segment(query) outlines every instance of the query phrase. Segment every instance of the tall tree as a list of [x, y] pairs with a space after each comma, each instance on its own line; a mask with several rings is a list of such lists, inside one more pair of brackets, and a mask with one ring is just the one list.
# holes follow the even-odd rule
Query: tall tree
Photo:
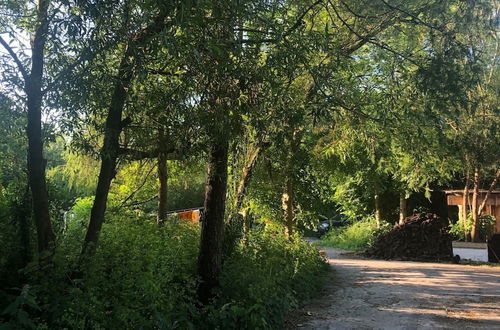
[[44, 55], [48, 35], [49, 23], [49, 12], [50, 0], [38, 0], [36, 7], [34, 25], [32, 33], [30, 67], [28, 70], [14, 50], [0, 35], [0, 43], [5, 48], [16, 64], [19, 71], [24, 81], [24, 91], [26, 95], [27, 121], [26, 133], [28, 138], [28, 175], [33, 204], [33, 210], [37, 231], [38, 248], [39, 252], [52, 250], [54, 247], [55, 236], [52, 227], [49, 210], [49, 202], [45, 172], [46, 161], [43, 156], [42, 115], [42, 104], [44, 80]]
[[137, 69], [137, 64], [147, 43], [163, 30], [172, 25], [172, 17], [175, 13], [175, 8], [160, 8], [159, 12], [147, 26], [136, 32], [132, 32], [128, 37], [125, 47], [117, 72], [116, 80], [107, 112], [104, 135], [104, 141], [101, 150], [101, 164], [94, 202], [91, 212], [90, 220], [83, 246], [82, 255], [92, 255], [95, 251], [96, 246], [103, 223], [110, 186], [116, 170], [117, 160], [120, 154], [120, 145], [119, 141], [122, 130], [128, 123], [122, 117], [128, 94], [130, 88], [134, 77], [134, 69]]

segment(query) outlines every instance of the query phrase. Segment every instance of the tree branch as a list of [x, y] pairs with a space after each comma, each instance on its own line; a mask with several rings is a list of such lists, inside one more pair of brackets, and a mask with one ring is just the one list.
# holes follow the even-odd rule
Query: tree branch
[[156, 158], [159, 154], [159, 149], [157, 149], [150, 151], [144, 151], [135, 149], [125, 148], [120, 148], [119, 151], [119, 155], [123, 155], [132, 160], [141, 160], [151, 158]]
[[151, 173], [156, 166], [155, 162], [154, 164], [153, 162], [153, 166], [149, 169], [144, 178], [142, 182], [135, 190], [130, 193], [128, 197], [126, 197], [120, 205], [119, 208], [124, 207], [126, 202], [127, 202], [141, 189], [143, 188], [146, 183]]
[[393, 10], [396, 10], [410, 17], [416, 22], [425, 26], [431, 29], [432, 29], [436, 30], [440, 32], [444, 32], [442, 27], [437, 27], [418, 18], [418, 16], [411, 13], [398, 7], [394, 6], [390, 4], [386, 1], [384, 0], [380, 0], [381, 2], [389, 8]]
[[303, 19], [307, 14], [310, 11], [316, 6], [323, 2], [323, 0], [317, 0], [312, 4], [299, 16], [297, 20], [282, 36], [283, 38], [289, 35], [296, 29], [301, 25], [303, 24]]
[[372, 44], [390, 52], [394, 54], [415, 65], [420, 68], [422, 66], [414, 60], [408, 56], [401, 53], [393, 49], [387, 45], [381, 42], [377, 41], [373, 40], [375, 39], [371, 39], [367, 42]]
[[[288, 36], [295, 30], [303, 24], [303, 19], [312, 9], [324, 1], [322, 0], [317, 0], [308, 7], [306, 8], [304, 12], [300, 14], [295, 23], [282, 34], [282, 35], [275, 38], [267, 38], [255, 40], [239, 40], [238, 42], [242, 44], [254, 44], [271, 43], [275, 43], [286, 38]], [[265, 32], [258, 30], [253, 31], [248, 32], [254, 32], [265, 33]], [[238, 30], [248, 30], [250, 29], [245, 29], [239, 28]]]
[[158, 195], [155, 195], [147, 199], [142, 201], [138, 201], [132, 202], [128, 204], [122, 204], [117, 208], [126, 208], [139, 205], [145, 204], [158, 198]]
[[497, 171], [495, 176], [487, 192], [483, 201], [479, 207], [478, 212], [478, 216], [480, 216], [481, 215], [484, 208], [485, 207], [488, 200], [500, 177], [500, 167]]
[[0, 36], [0, 44], [4, 47], [16, 64], [25, 81], [29, 80], [29, 75], [24, 66], [17, 55], [7, 42], [5, 41], [1, 35]]
[[[154, 158], [158, 157], [159, 153], [159, 149], [155, 149], [150, 151], [145, 151], [121, 147], [119, 149], [119, 154], [126, 156], [130, 160], [138, 161], [140, 160]], [[178, 154], [175, 153], [177, 149], [173, 146], [171, 146], [165, 150], [165, 153], [171, 155], [166, 159], [176, 159], [180, 158]]]

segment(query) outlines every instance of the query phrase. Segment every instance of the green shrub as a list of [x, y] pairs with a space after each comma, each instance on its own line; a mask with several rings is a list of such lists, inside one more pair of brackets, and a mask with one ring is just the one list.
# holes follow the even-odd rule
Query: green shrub
[[[37, 328], [72, 329], [228, 329], [236, 328], [273, 329], [281, 327], [285, 316], [302, 301], [317, 292], [322, 284], [327, 265], [314, 247], [295, 236], [292, 241], [284, 237], [282, 228], [255, 230], [237, 244], [232, 253], [226, 257], [219, 288], [213, 304], [202, 308], [198, 306], [196, 298], [196, 265], [199, 237], [199, 226], [191, 223], [168, 224], [160, 229], [153, 220], [145, 217], [118, 215], [108, 215], [102, 229], [100, 240], [96, 253], [76, 277], [73, 271], [79, 260], [80, 251], [87, 221], [83, 215], [88, 212], [88, 203], [82, 200], [78, 204], [82, 211], [74, 210], [75, 216], [69, 220], [64, 234], [59, 238], [54, 263], [42, 270], [36, 262], [23, 270], [29, 280], [29, 291], [7, 297], [8, 314], [0, 315], [0, 323], [7, 322], [12, 327], [24, 328], [28, 324]], [[26, 302], [37, 302], [30, 305]]]
[[378, 236], [381, 233], [386, 231], [389, 226], [387, 223], [383, 223], [380, 229], [377, 226], [377, 222], [373, 217], [369, 217], [343, 228], [335, 228], [324, 236], [317, 244], [322, 246], [326, 246], [349, 250], [359, 251], [364, 250], [369, 247], [374, 238]]
[[282, 229], [278, 231], [258, 230], [252, 231], [236, 248], [232, 255], [226, 260], [221, 281], [221, 298], [219, 302], [220, 309], [211, 313], [211, 325], [226, 329], [241, 328], [243, 324], [248, 329], [273, 329], [280, 328], [287, 313], [294, 308], [302, 301], [314, 295], [323, 284], [324, 275], [327, 265], [319, 254], [317, 249], [296, 236], [291, 240], [284, 237]]
[[22, 289], [16, 289], [21, 292], [19, 295], [12, 297], [12, 302], [0, 313], [4, 318], [4, 322], [0, 322], [0, 330], [35, 329], [41, 329], [45, 328], [39, 320], [34, 320], [28, 311], [39, 311], [40, 309], [36, 301], [35, 297], [30, 291], [30, 285], [24, 285]]
[[[187, 328], [192, 326], [197, 312], [195, 307], [196, 271], [196, 259], [198, 251], [199, 227], [194, 224], [174, 224], [160, 229], [153, 220], [142, 218], [119, 219], [111, 218], [104, 224], [96, 254], [84, 268], [80, 279], [69, 280], [69, 276], [77, 263], [83, 237], [84, 228], [75, 221], [69, 225], [67, 234], [61, 241], [55, 257], [55, 264], [52, 276], [49, 280], [40, 282], [35, 288], [34, 292], [51, 328], [87, 329], [143, 329], [159, 327], [168, 328]], [[33, 275], [38, 274], [38, 269], [34, 269]]]
[[[478, 232], [479, 240], [484, 241], [494, 233], [495, 226], [496, 220], [494, 216], [490, 215], [481, 215], [478, 219]], [[449, 232], [453, 235], [454, 239], [464, 241], [465, 237], [463, 222], [460, 220], [453, 224], [450, 224], [449, 228], [450, 228]], [[471, 234], [473, 222], [472, 218], [472, 214], [469, 213], [467, 220], [467, 232]]]

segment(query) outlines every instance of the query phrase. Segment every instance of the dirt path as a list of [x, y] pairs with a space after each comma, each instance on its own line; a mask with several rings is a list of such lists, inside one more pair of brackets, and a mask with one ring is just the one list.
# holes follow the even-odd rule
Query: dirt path
[[444, 264], [353, 259], [341, 255], [342, 250], [326, 249], [332, 269], [328, 283], [322, 296], [302, 308], [291, 316], [288, 323], [290, 329], [465, 329], [500, 329], [500, 268], [494, 267]]

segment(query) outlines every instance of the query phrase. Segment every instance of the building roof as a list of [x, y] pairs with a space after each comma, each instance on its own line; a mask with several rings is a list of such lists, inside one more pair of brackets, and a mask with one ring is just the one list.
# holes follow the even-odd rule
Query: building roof
[[[463, 195], [464, 191], [465, 190], [462, 189], [458, 190], [444, 190], [444, 193], [447, 194], [458, 194]], [[479, 194], [484, 194], [488, 192], [488, 190], [484, 189], [479, 189]], [[500, 190], [493, 190], [492, 189], [491, 194], [500, 194]], [[473, 189], [469, 189], [469, 194], [471, 194], [473, 193]]]

